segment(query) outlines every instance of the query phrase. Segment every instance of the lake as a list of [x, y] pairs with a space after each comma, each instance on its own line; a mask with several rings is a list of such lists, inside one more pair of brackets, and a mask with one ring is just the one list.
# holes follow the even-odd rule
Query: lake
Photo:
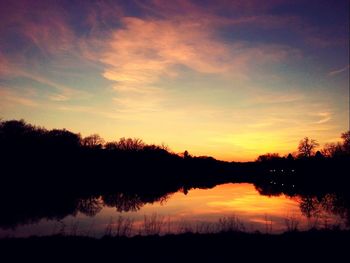
[[151, 234], [159, 234], [191, 232], [199, 232], [204, 233], [230, 230], [252, 232], [258, 231], [264, 233], [279, 233], [296, 229], [305, 230], [314, 227], [319, 228], [335, 226], [345, 227], [344, 213], [333, 207], [338, 198], [332, 194], [327, 194], [321, 198], [300, 196], [300, 195], [289, 196], [282, 193], [271, 195], [262, 195], [253, 184], [245, 183], [226, 183], [207, 189], [194, 188], [170, 193], [155, 199], [121, 193], [111, 194], [107, 196], [95, 196], [83, 199], [75, 203], [76, 209], [56, 216], [53, 210], [37, 213], [31, 218], [15, 211], [22, 217], [18, 224], [10, 226], [2, 223], [0, 230], [0, 237], [12, 236], [23, 237], [34, 235], [68, 234], [100, 237], [106, 234], [130, 236], [140, 234], [146, 235]]

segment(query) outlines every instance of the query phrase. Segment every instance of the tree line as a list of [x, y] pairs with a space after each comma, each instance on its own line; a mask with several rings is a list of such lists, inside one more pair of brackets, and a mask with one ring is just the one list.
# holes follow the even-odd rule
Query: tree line
[[55, 129], [49, 130], [29, 124], [22, 120], [0, 121], [0, 157], [3, 186], [10, 185], [18, 187], [18, 181], [23, 188], [49, 185], [59, 190], [70, 188], [69, 192], [78, 189], [101, 189], [110, 188], [115, 189], [115, 185], [126, 188], [169, 188], [173, 191], [179, 188], [187, 189], [194, 185], [211, 185], [231, 181], [242, 181], [247, 182], [268, 181], [271, 176], [270, 171], [277, 168], [281, 171], [293, 170], [293, 176], [282, 177], [288, 178], [301, 184], [309, 180], [308, 187], [316, 182], [321, 185], [321, 178], [326, 185], [329, 178], [337, 184], [344, 179], [348, 169], [348, 160], [350, 156], [350, 131], [341, 134], [342, 142], [331, 144], [326, 144], [323, 149], [316, 151], [319, 146], [317, 141], [306, 137], [299, 142], [297, 154], [292, 154], [282, 157], [277, 153], [269, 153], [259, 156], [256, 162], [241, 163], [220, 161], [208, 156], [193, 156], [186, 151], [180, 154], [172, 153], [166, 145], [147, 144], [137, 138], [122, 138], [116, 141], [105, 142], [98, 134], [93, 134], [83, 138], [79, 133], [74, 133], [64, 129]]
[[8, 121], [0, 121], [0, 145], [2, 149], [11, 149], [24, 146], [31, 147], [29, 146], [38, 147], [69, 148], [71, 149], [80, 147], [84, 148], [129, 151], [152, 150], [169, 151], [168, 147], [165, 145], [158, 146], [153, 144], [147, 144], [138, 138], [122, 138], [118, 141], [106, 142], [99, 134], [94, 134], [84, 137], [82, 137], [80, 133], [74, 133], [64, 129], [56, 129], [48, 130], [42, 127], [38, 127], [27, 123], [23, 120], [12, 120]]
[[342, 133], [341, 136], [342, 141], [334, 143], [326, 143], [321, 149], [317, 150], [320, 145], [317, 140], [306, 137], [299, 141], [296, 153], [289, 153], [287, 156], [281, 157], [279, 153], [269, 153], [262, 155], [260, 155], [257, 159], [258, 162], [276, 160], [285, 158], [288, 159], [295, 159], [318, 158], [342, 158], [350, 156], [350, 129], [349, 131]]
[[[106, 142], [99, 134], [92, 134], [83, 138], [80, 133], [74, 133], [64, 129], [56, 129], [48, 130], [42, 127], [35, 126], [27, 123], [23, 120], [12, 120], [6, 121], [0, 120], [0, 147], [7, 150], [25, 146], [27, 149], [31, 146], [38, 148], [42, 147], [63, 148], [71, 149], [76, 148], [104, 149], [108, 151], [120, 151], [133, 152], [146, 150], [147, 151], [161, 151], [171, 153], [169, 147], [164, 144], [160, 145], [150, 144], [146, 144], [142, 139], [136, 138], [127, 138], [123, 137], [116, 141], [110, 141]], [[316, 151], [320, 145], [316, 140], [305, 136], [299, 143], [296, 153], [290, 153], [283, 158], [279, 153], [267, 153], [258, 157], [256, 161], [266, 161], [281, 158], [297, 159], [302, 158], [319, 157], [334, 158], [350, 155], [350, 130], [341, 134], [342, 142], [330, 143], [326, 143], [323, 148]], [[186, 150], [185, 152], [178, 155], [184, 158], [191, 158], [192, 156]], [[206, 157], [211, 159], [211, 157]]]
[[[324, 195], [330, 191], [348, 193], [349, 156], [349, 132], [342, 134], [342, 142], [328, 145], [317, 152], [318, 142], [306, 137], [300, 141], [297, 154], [283, 157], [275, 153], [259, 156], [258, 161], [242, 163], [219, 161], [211, 157], [194, 157], [186, 151], [182, 154], [176, 154], [170, 151], [167, 146], [148, 144], [137, 138], [122, 138], [117, 141], [105, 142], [99, 135], [95, 134], [84, 137], [64, 129], [55, 129], [49, 130], [29, 124], [22, 120], [0, 121], [0, 205], [7, 216], [0, 220], [4, 224], [8, 224], [34, 218], [49, 217], [57, 214], [59, 218], [69, 214], [73, 214], [78, 210], [87, 212], [96, 207], [87, 203], [94, 204], [96, 198], [103, 197], [117, 207], [131, 207], [159, 200], [169, 194], [180, 190], [186, 193], [192, 188], [209, 188], [222, 183], [233, 182], [244, 182], [253, 183], [261, 193], [272, 194], [284, 193], [292, 196], [296, 194], [309, 195]], [[343, 194], [345, 200], [350, 200], [348, 196]]]

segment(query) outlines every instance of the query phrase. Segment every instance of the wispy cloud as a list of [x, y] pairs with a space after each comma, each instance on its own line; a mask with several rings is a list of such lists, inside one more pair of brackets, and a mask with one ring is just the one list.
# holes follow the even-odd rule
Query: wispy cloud
[[18, 58], [14, 61], [10, 61], [1, 56], [1, 51], [0, 54], [0, 59], [3, 63], [4, 67], [3, 71], [0, 67], [0, 75], [4, 78], [8, 78], [19, 77], [26, 78], [41, 84], [47, 87], [45, 91], [49, 94], [48, 99], [55, 101], [66, 101], [70, 100], [74, 98], [78, 98], [82, 99], [90, 96], [86, 91], [75, 89], [64, 84], [58, 83], [55, 81], [51, 80], [44, 75], [29, 71], [31, 70], [24, 67], [23, 68], [21, 60], [24, 58]]
[[334, 76], [344, 72], [349, 71], [349, 69], [350, 65], [347, 65], [346, 67], [339, 69], [331, 71], [328, 73], [328, 76]]
[[319, 120], [314, 123], [316, 124], [323, 124], [329, 122], [331, 120], [332, 114], [331, 112], [319, 112], [321, 113], [317, 113], [316, 116], [320, 118]]
[[11, 89], [7, 87], [1, 86], [0, 87], [0, 101], [2, 105], [2, 107], [0, 107], [0, 109], [6, 107], [10, 107], [12, 108], [16, 106], [34, 107], [38, 107], [39, 105], [30, 95], [28, 92], [18, 92]]
[[248, 79], [254, 67], [281, 62], [291, 56], [299, 56], [300, 52], [287, 46], [263, 44], [252, 46], [245, 42], [239, 41], [232, 43], [226, 43], [215, 36], [216, 25], [211, 25], [190, 19], [175, 20], [169, 19], [144, 19], [132, 17], [126, 17], [121, 20], [124, 26], [113, 31], [113, 36], [105, 41], [107, 45], [101, 55], [100, 61], [105, 65], [103, 76], [107, 79], [115, 82], [114, 88], [117, 92], [117, 97], [113, 99], [126, 108], [128, 101], [133, 109], [139, 104], [145, 105], [145, 94], [153, 97], [150, 101], [154, 101], [154, 97], [165, 94], [159, 88], [159, 82], [168, 79], [175, 79], [180, 76], [182, 71], [192, 71], [204, 75], [216, 75], [236, 79]]
[[294, 92], [288, 92], [288, 94], [285, 93], [287, 92], [281, 91], [268, 91], [264, 90], [261, 88], [254, 87], [254, 88], [250, 90], [251, 96], [247, 101], [248, 104], [255, 104], [253, 105], [262, 104], [283, 104], [288, 103], [303, 102], [304, 98], [304, 95], [300, 92], [292, 91]]

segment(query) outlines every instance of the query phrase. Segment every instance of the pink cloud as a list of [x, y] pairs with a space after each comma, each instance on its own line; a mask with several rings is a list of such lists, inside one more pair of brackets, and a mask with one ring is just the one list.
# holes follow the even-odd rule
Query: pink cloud
[[29, 42], [39, 48], [42, 52], [47, 53], [63, 51], [68, 50], [75, 41], [75, 34], [67, 22], [68, 17], [63, 7], [56, 3], [44, 1], [12, 1], [5, 4], [6, 12], [2, 12], [3, 35], [10, 32], [22, 37], [26, 37]]
[[286, 2], [286, 0], [268, 0], [264, 1], [256, 0], [223, 0], [201, 3], [196, 2], [189, 0], [177, 0], [171, 1], [153, 0], [146, 3], [142, 1], [136, 1], [138, 5], [146, 10], [151, 14], [156, 14], [160, 16], [167, 17], [177, 15], [181, 15], [193, 17], [201, 17], [205, 13], [215, 13], [224, 11], [224, 12], [233, 14], [250, 15], [257, 13], [261, 14], [281, 4]]
[[248, 67], [250, 63], [261, 63], [278, 62], [292, 54], [299, 52], [284, 46], [272, 45], [262, 45], [250, 47], [248, 43], [242, 42], [237, 42], [229, 44], [215, 38], [215, 27], [208, 27], [208, 25], [183, 19], [182, 21], [164, 20], [145, 20], [137, 18], [127, 17], [123, 19], [124, 28], [116, 29], [109, 41], [108, 45], [105, 51], [102, 55], [101, 61], [107, 65], [104, 75], [108, 79], [116, 81], [120, 83], [126, 82], [138, 84], [141, 83], [148, 84], [153, 83], [159, 79], [162, 75], [169, 76], [176, 76], [176, 72], [172, 72], [172, 65], [183, 65], [196, 72], [207, 74], [223, 74], [229, 72], [233, 74], [237, 73], [242, 74]]
[[347, 71], [349, 74], [349, 71], [350, 65], [348, 65], [342, 68], [331, 71], [327, 74], [330, 76], [334, 76]]
[[65, 52], [71, 50], [76, 42], [74, 34], [70, 29], [64, 22], [57, 20], [53, 19], [49, 19], [46, 23], [39, 24], [35, 23], [26, 23], [23, 29], [23, 32], [26, 37], [42, 51], [44, 52], [48, 52], [52, 54], [56, 54], [60, 52]]
[[[74, 31], [67, 21], [67, 15], [64, 9], [60, 5], [41, 1], [13, 1], [6, 5], [6, 11], [4, 16], [0, 34], [4, 37], [10, 32], [20, 38], [26, 40], [24, 47], [15, 52], [9, 53], [0, 50], [0, 74], [5, 78], [21, 77], [31, 79], [47, 86], [48, 99], [55, 101], [66, 101], [77, 97], [82, 98], [87, 96], [86, 92], [68, 86], [64, 84], [51, 79], [46, 72], [50, 71], [55, 74], [53, 67], [65, 69], [69, 67], [67, 58], [85, 59], [79, 53], [81, 40], [76, 35]], [[40, 54], [45, 56], [49, 59], [49, 63], [43, 62], [40, 57], [33, 59], [32, 50], [33, 45], [40, 50]]]
[[[270, 11], [276, 8], [276, 7], [290, 5], [290, 1], [286, 0], [269, 0], [265, 1], [257, 0], [224, 0], [202, 3], [200, 4], [190, 0], [183, 0], [167, 1], [156, 0], [146, 3], [140, 1], [138, 2], [141, 7], [152, 16], [156, 16], [163, 19], [174, 18], [180, 20], [184, 18], [190, 20], [197, 21], [207, 25], [228, 26], [252, 26], [256, 28], [270, 29], [283, 28], [296, 34], [303, 39], [305, 43], [311, 46], [322, 48], [332, 46], [347, 45], [347, 38], [339, 38], [329, 37], [334, 28], [327, 28], [323, 27], [321, 33], [318, 26], [313, 26], [300, 15], [289, 15], [285, 14], [281, 15], [272, 15]], [[299, 0], [295, 0], [292, 4], [302, 7], [305, 1]], [[326, 28], [327, 34], [324, 33]]]
[[2, 106], [0, 109], [4, 110], [10, 107], [16, 106], [37, 107], [40, 105], [32, 98], [32, 95], [30, 91], [24, 92], [18, 92], [14, 91], [8, 87], [0, 86], [0, 99]]
[[116, 92], [114, 101], [118, 107], [124, 111], [141, 112], [147, 110], [159, 110], [163, 101], [167, 98], [166, 91], [161, 88], [161, 84], [168, 79], [177, 78], [181, 73], [178, 66], [187, 70], [193, 71], [197, 74], [215, 75], [234, 80], [244, 80], [249, 79], [255, 67], [269, 64], [278, 63], [292, 56], [294, 57], [301, 56], [300, 51], [281, 45], [251, 45], [247, 42], [239, 41], [232, 43], [226, 42], [216, 36], [216, 30], [222, 25], [218, 23], [210, 23], [205, 19], [196, 21], [191, 18], [145, 19], [130, 17], [125, 17], [121, 19], [122, 26], [114, 30], [111, 36], [96, 42], [100, 50], [92, 55], [102, 63], [104, 77], [114, 82], [113, 88]]
[[[34, 69], [28, 68], [25, 59], [22, 55], [12, 56], [10, 60], [7, 56], [0, 52], [0, 74], [3, 78], [7, 78], [20, 77], [29, 79], [47, 86], [49, 93], [48, 99], [55, 101], [65, 101], [69, 100], [73, 98], [85, 98], [89, 96], [88, 93], [81, 90], [78, 90], [63, 84], [57, 82], [52, 80], [44, 75], [39, 73]], [[11, 93], [11, 97], [9, 92], [2, 94], [13, 98], [17, 93]]]

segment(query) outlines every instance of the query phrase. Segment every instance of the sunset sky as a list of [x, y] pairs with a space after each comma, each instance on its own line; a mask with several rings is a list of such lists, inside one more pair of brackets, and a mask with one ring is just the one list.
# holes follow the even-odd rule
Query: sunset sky
[[0, 0], [0, 119], [24, 119], [30, 123], [48, 128], [65, 128], [83, 135], [98, 133], [107, 141], [116, 140], [122, 137], [138, 137], [149, 143], [166, 143], [175, 153], [186, 150], [195, 155], [209, 155], [219, 159], [241, 161], [253, 160], [260, 154], [271, 152], [287, 153], [296, 151], [299, 140], [306, 136], [316, 139], [322, 144], [339, 140], [340, 134], [349, 129], [349, 0], [263, 0], [215, 0], [171, 0], [77, 1], [73, 0], [51, 1], [28, 1]]

